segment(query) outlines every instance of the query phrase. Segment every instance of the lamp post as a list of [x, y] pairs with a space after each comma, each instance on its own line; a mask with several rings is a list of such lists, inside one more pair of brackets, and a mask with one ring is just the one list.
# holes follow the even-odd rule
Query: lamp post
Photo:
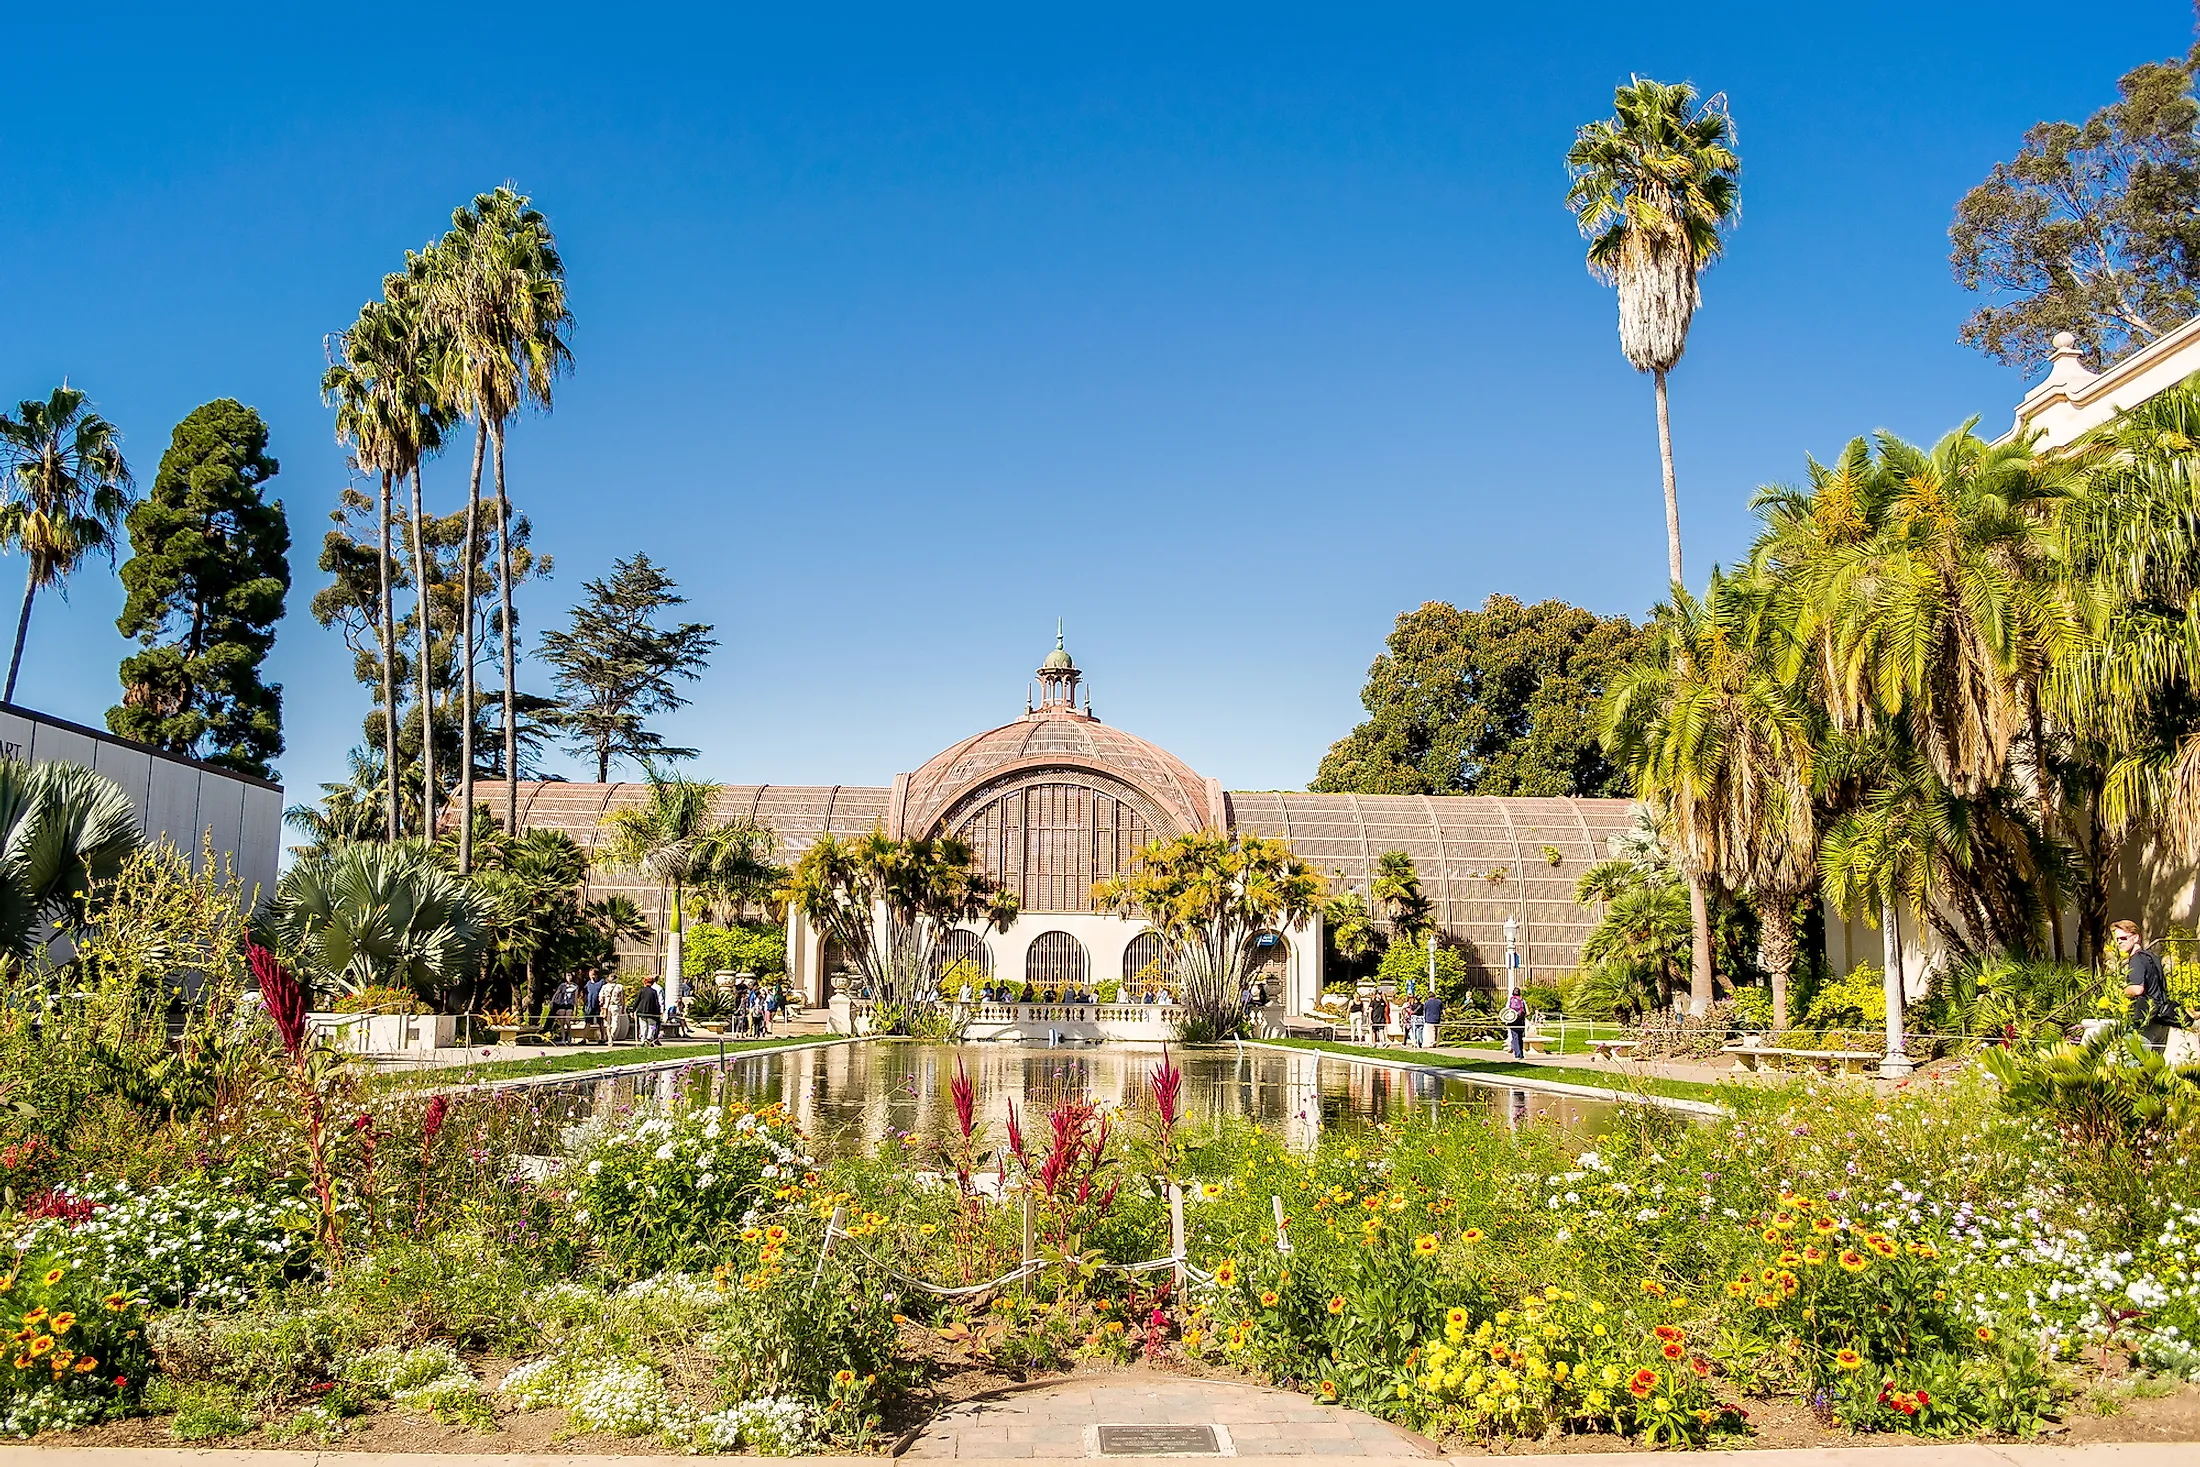
[[1507, 990], [1510, 995], [1517, 987], [1517, 976], [1519, 965], [1517, 942], [1520, 926], [1517, 916], [1508, 914], [1503, 923], [1503, 931], [1506, 947]]

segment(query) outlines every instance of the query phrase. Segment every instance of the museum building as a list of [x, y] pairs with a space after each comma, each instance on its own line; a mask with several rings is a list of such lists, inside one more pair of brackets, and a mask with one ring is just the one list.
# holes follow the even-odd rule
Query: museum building
[[[1020, 718], [954, 743], [887, 787], [722, 785], [715, 813], [769, 827], [780, 841], [778, 860], [791, 865], [822, 835], [853, 839], [879, 829], [892, 838], [958, 836], [976, 849], [988, 875], [1016, 894], [1021, 914], [1004, 932], [961, 932], [948, 946], [993, 979], [1090, 988], [1111, 978], [1136, 983], [1160, 953], [1159, 939], [1138, 918], [1094, 910], [1091, 887], [1127, 869], [1150, 842], [1204, 829], [1280, 838], [1342, 891], [1366, 892], [1380, 855], [1396, 849], [1412, 857], [1440, 927], [1480, 983], [1502, 988], [1507, 968], [1548, 981], [1572, 967], [1596, 917], [1573, 899], [1581, 872], [1609, 855], [1609, 839], [1629, 824], [1629, 802], [1620, 799], [1362, 795], [1232, 791], [1151, 742], [1100, 721], [1080, 699], [1081, 674], [1058, 638]], [[603, 842], [606, 814], [647, 801], [647, 783], [522, 782], [517, 796], [521, 827], [563, 830], [587, 850]], [[1319, 917], [1262, 938], [1260, 975], [1293, 1013], [1305, 1012], [1322, 991], [1323, 944]], [[839, 955], [798, 913], [788, 913], [789, 974], [808, 1005], [824, 1005], [841, 982]], [[591, 895], [627, 894], [658, 933], [664, 894], [639, 875], [598, 869], [591, 873]], [[501, 812], [501, 785], [477, 787], [477, 799]], [[629, 956], [662, 964], [661, 945]]]

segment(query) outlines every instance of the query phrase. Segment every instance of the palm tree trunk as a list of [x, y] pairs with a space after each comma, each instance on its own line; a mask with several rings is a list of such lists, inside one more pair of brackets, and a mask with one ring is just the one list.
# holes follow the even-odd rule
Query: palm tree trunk
[[1779, 895], [1771, 895], [1759, 902], [1760, 932], [1760, 954], [1770, 979], [1774, 1034], [1789, 1028], [1789, 998], [1796, 948], [1793, 901]]
[[1663, 488], [1668, 540], [1670, 581], [1676, 586], [1684, 583], [1676, 481], [1669, 420], [1666, 371], [1661, 367], [1655, 374], [1655, 398], [1663, 481]]
[[478, 549], [480, 489], [488, 434], [487, 420], [478, 420], [467, 511], [461, 573], [462, 682], [460, 800], [458, 847], [460, 875], [470, 874], [472, 849], [473, 740], [475, 699], [474, 570]]
[[1904, 1050], [1904, 1018], [1905, 994], [1902, 967], [1902, 954], [1898, 914], [1891, 902], [1882, 902], [1881, 914], [1883, 941], [1885, 1020], [1885, 1054], [1879, 1074], [1887, 1078], [1900, 1078], [1909, 1074], [1913, 1068]]
[[500, 609], [500, 637], [502, 644], [504, 684], [503, 688], [505, 800], [505, 830], [517, 836], [517, 784], [518, 780], [515, 693], [516, 671], [512, 593], [513, 565], [510, 536], [510, 509], [505, 484], [504, 461], [504, 424], [496, 424], [494, 439]]
[[416, 674], [417, 694], [420, 706], [422, 739], [421, 762], [423, 783], [421, 839], [434, 840], [438, 786], [435, 777], [431, 643], [431, 600], [425, 549], [425, 526], [420, 468], [416, 462], [412, 471], [412, 513], [414, 569], [416, 580], [418, 663]]
[[4, 692], [0, 692], [0, 703], [12, 704], [21, 659], [26, 639], [37, 582], [35, 567], [28, 575]]
[[1693, 1017], [1706, 1014], [1713, 1000], [1713, 964], [1707, 893], [1702, 876], [1692, 875], [1689, 880], [1692, 934], [1691, 975], [1689, 1012]]
[[377, 630], [381, 654], [381, 686], [384, 716], [386, 838], [393, 843], [399, 838], [399, 813], [397, 735], [398, 714], [394, 665], [396, 634], [392, 596], [391, 531], [392, 475], [387, 469], [382, 473], [378, 509], [380, 608]]

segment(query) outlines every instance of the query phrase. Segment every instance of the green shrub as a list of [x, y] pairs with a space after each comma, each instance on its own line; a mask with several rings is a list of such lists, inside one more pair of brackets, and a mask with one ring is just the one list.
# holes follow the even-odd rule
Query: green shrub
[[88, 1424], [122, 1412], [146, 1382], [150, 1363], [143, 1336], [146, 1302], [88, 1269], [76, 1267], [56, 1252], [41, 1248], [10, 1260], [0, 1278], [0, 1307], [21, 1321], [6, 1343], [10, 1352], [0, 1357], [0, 1433], [26, 1435], [52, 1428]]
[[1538, 1016], [1554, 1016], [1562, 1012], [1563, 1000], [1559, 989], [1552, 985], [1528, 985], [1520, 990], [1529, 1013]]
[[329, 1289], [330, 1306], [342, 1312], [348, 1333], [367, 1345], [412, 1345], [442, 1338], [468, 1349], [514, 1344], [520, 1335], [514, 1320], [516, 1304], [533, 1282], [508, 1246], [483, 1233], [459, 1227], [423, 1241], [397, 1239], [360, 1258], [333, 1281]]
[[645, 1111], [608, 1126], [585, 1128], [576, 1138], [573, 1222], [594, 1240], [609, 1271], [633, 1279], [713, 1261], [719, 1248], [741, 1229], [746, 1213], [783, 1192], [797, 1192], [815, 1165], [791, 1121], [777, 1107], [758, 1112], [716, 1105], [663, 1112]]
[[[1391, 986], [1402, 996], [1410, 990], [1425, 995], [1428, 986], [1429, 957], [1425, 947], [1407, 942], [1394, 942], [1385, 950], [1377, 967], [1377, 983]], [[1440, 942], [1435, 955], [1437, 991], [1447, 1003], [1455, 1001], [1466, 989], [1470, 977], [1466, 957], [1458, 948], [1444, 945]]]
[[1774, 1016], [1771, 992], [1768, 988], [1753, 986], [1736, 987], [1727, 1001], [1729, 1012], [1738, 1028], [1749, 1031], [1771, 1031]]
[[750, 972], [768, 981], [787, 974], [785, 927], [767, 923], [740, 923], [724, 925], [697, 923], [686, 928], [683, 939], [682, 972], [689, 979], [702, 978], [719, 971]]
[[1801, 1021], [1801, 1027], [1817, 1030], [1848, 1028], [1865, 1029], [1884, 1026], [1887, 1019], [1883, 969], [1867, 964], [1821, 985], [1813, 995]]
[[174, 1440], [195, 1442], [239, 1436], [253, 1430], [259, 1419], [248, 1408], [240, 1392], [216, 1383], [178, 1383], [159, 1378], [148, 1388], [144, 1404], [152, 1413], [169, 1413], [168, 1433]]
[[720, 1362], [720, 1383], [729, 1402], [788, 1394], [823, 1408], [832, 1401], [839, 1372], [887, 1381], [896, 1379], [894, 1304], [885, 1280], [866, 1276], [844, 1254], [828, 1257], [822, 1277], [813, 1285], [808, 1269], [774, 1270], [762, 1278], [755, 1264], [760, 1243], [746, 1246], [736, 1263], [746, 1278], [734, 1307], [723, 1312], [713, 1350]]
[[285, 1403], [305, 1399], [336, 1374], [336, 1362], [351, 1337], [344, 1316], [323, 1304], [311, 1290], [300, 1290], [293, 1303], [268, 1305], [233, 1314], [212, 1314], [186, 1309], [157, 1316], [149, 1322], [145, 1334], [162, 1377], [186, 1385], [218, 1386], [238, 1395], [260, 1409], [273, 1409]]

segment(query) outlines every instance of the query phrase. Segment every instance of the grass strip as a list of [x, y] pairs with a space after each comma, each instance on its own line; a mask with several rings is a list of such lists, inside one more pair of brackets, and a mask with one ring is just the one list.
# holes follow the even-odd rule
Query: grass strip
[[1397, 1061], [1473, 1075], [1540, 1081], [1608, 1091], [1622, 1097], [1641, 1092], [1667, 1098], [1716, 1102], [1719, 1084], [1653, 1076], [1607, 1075], [1566, 1066], [1546, 1065], [1523, 1061], [1473, 1059], [1421, 1050], [1377, 1049], [1340, 1042], [1308, 1039], [1263, 1040], [1267, 1044], [1336, 1054], [1342, 1057]]

